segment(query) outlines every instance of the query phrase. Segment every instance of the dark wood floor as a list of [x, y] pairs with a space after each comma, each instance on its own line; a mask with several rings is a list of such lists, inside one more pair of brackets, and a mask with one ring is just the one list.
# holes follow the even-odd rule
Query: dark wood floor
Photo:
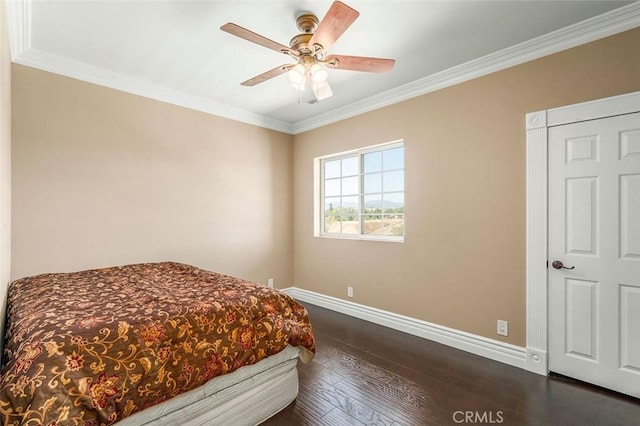
[[529, 425], [640, 425], [640, 400], [625, 396], [558, 376], [545, 377], [413, 336], [311, 305], [307, 304], [317, 343], [316, 358], [309, 364], [299, 366], [300, 390], [296, 401], [262, 425], [390, 425], [394, 426], [476, 424]]

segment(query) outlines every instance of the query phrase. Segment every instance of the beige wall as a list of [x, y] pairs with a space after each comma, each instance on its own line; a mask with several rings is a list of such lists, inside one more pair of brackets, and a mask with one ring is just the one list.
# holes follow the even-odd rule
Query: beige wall
[[[640, 29], [621, 34], [413, 99], [293, 137], [17, 65], [13, 65], [13, 241], [12, 277], [144, 261], [177, 260], [262, 282], [273, 276], [278, 287], [293, 285], [344, 299], [347, 286], [354, 286], [356, 302], [494, 338], [497, 318], [510, 321], [510, 337], [501, 339], [517, 345], [525, 345], [525, 148], [524, 113], [640, 90]], [[402, 138], [406, 145], [406, 240], [402, 244], [313, 238], [313, 159], [318, 156]]]
[[[640, 90], [640, 29], [631, 31], [521, 65], [296, 136], [294, 141], [294, 282], [296, 286], [339, 298], [346, 298], [346, 286], [354, 286], [355, 302], [523, 346], [525, 338], [525, 113]], [[313, 237], [313, 161], [315, 157], [404, 138], [406, 163], [406, 235], [404, 244], [317, 238]], [[497, 319], [509, 320], [510, 336], [504, 339], [495, 333]]]
[[13, 101], [13, 244], [12, 277], [147, 261], [176, 260], [264, 283], [274, 277], [276, 286], [285, 287], [292, 284], [292, 195], [291, 190], [292, 136], [113, 90], [14, 64], [12, 79]]
[[[10, 281], [11, 245], [11, 65], [4, 3], [0, 3], [0, 333], [4, 330], [5, 304], [8, 286]], [[0, 360], [2, 356], [2, 339], [0, 339]]]

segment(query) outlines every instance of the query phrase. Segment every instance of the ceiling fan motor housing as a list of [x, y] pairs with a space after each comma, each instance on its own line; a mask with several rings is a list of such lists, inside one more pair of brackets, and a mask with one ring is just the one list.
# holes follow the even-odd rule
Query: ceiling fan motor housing
[[291, 39], [289, 44], [291, 49], [298, 52], [302, 55], [307, 55], [311, 53], [311, 50], [308, 44], [318, 26], [319, 22], [318, 18], [314, 15], [310, 13], [304, 13], [297, 17], [297, 27], [302, 33], [295, 36]]
[[290, 42], [290, 49], [297, 51], [302, 55], [311, 53], [311, 50], [308, 45], [309, 40], [312, 38], [313, 34], [311, 33], [302, 33], [304, 34], [299, 34], [293, 37]]

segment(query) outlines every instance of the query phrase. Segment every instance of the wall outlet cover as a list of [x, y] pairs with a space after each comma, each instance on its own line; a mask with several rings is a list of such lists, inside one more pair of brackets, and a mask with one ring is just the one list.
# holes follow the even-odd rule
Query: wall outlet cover
[[498, 320], [497, 323], [497, 334], [505, 336], [508, 336], [508, 321], [502, 320]]

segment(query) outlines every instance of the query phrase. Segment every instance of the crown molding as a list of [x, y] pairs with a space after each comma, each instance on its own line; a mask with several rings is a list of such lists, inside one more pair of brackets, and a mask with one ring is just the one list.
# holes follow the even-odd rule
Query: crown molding
[[382, 93], [320, 115], [295, 123], [293, 133], [297, 134], [365, 113], [476, 78], [574, 47], [635, 28], [640, 26], [640, 1], [631, 4], [594, 17], [502, 50], [425, 77]]
[[11, 57], [13, 62], [19, 64], [54, 73], [148, 98], [157, 100], [241, 122], [282, 132], [292, 134], [293, 128], [291, 123], [254, 113], [243, 109], [237, 108], [140, 80], [66, 58], [41, 51], [31, 48], [31, 10], [32, 0], [7, 0], [6, 5]]
[[640, 1], [622, 7], [536, 38], [414, 81], [382, 93], [307, 119], [292, 123], [272, 118], [150, 83], [31, 48], [31, 0], [7, 0], [6, 4], [11, 54], [13, 62], [157, 100], [250, 124], [294, 135], [362, 114], [514, 66], [640, 26]]
[[10, 46], [10, 52], [12, 61], [16, 60], [21, 54], [30, 48], [31, 36], [31, 0], [7, 0], [5, 3]]
[[13, 61], [18, 64], [27, 66], [122, 91], [144, 97], [234, 120], [257, 126], [291, 134], [293, 126], [289, 123], [213, 101], [183, 92], [174, 90], [100, 68], [34, 49], [28, 49]]

